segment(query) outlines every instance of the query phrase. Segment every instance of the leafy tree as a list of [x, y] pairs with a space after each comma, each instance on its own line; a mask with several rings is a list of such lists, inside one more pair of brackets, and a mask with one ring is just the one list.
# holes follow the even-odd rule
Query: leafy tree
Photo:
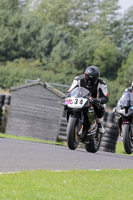
[[112, 109], [112, 108], [116, 106], [118, 101], [122, 94], [125, 88], [124, 86], [120, 84], [117, 80], [110, 81], [105, 79], [108, 87], [109, 99], [108, 103], [107, 104], [108, 107]]
[[122, 37], [122, 44], [123, 44], [127, 43], [132, 49], [131, 45], [132, 47], [133, 41], [133, 25], [132, 27], [133, 21], [133, 6], [126, 11], [128, 12], [126, 12], [121, 20]]
[[61, 83], [66, 84], [70, 84], [72, 80], [74, 77], [74, 71], [72, 74], [71, 66], [65, 63], [65, 61], [63, 62], [62, 63], [64, 71], [63, 73], [61, 72], [57, 73], [56, 77], [54, 71], [46, 70], [42, 70], [41, 63], [39, 60], [31, 61], [32, 60], [29, 61], [22, 58], [17, 60], [16, 60], [13, 62], [8, 61], [7, 63], [0, 63], [0, 75], [1, 73], [0, 80], [0, 87], [4, 89], [10, 88], [10, 87], [22, 84], [24, 84], [26, 79], [30, 80], [34, 80], [39, 78], [45, 82]]
[[66, 0], [61, 0], [63, 1], [57, 0], [42, 0], [38, 7], [37, 12], [37, 16], [38, 16], [45, 22], [53, 22], [57, 25], [62, 25], [67, 26], [69, 19], [70, 19], [69, 12], [70, 11], [72, 7], [70, 6], [74, 5], [70, 2], [72, 1]]
[[48, 69], [50, 69], [56, 73], [62, 71], [63, 71], [62, 63], [63, 61], [68, 59], [70, 55], [70, 51], [71, 52], [69, 47], [64, 41], [60, 41], [53, 49], [49, 58]]
[[118, 69], [119, 68], [118, 65], [119, 52], [115, 45], [110, 39], [108, 36], [104, 36], [104, 34], [103, 33], [98, 31], [96, 29], [94, 34], [93, 32], [88, 35], [88, 32], [83, 31], [80, 35], [75, 49], [73, 52], [72, 57], [72, 61], [75, 66], [75, 68], [81, 70], [82, 68], [82, 72], [90, 65], [97, 65], [99, 68], [101, 72], [101, 76], [103, 76], [110, 79], [111, 80], [116, 78], [116, 72]]
[[21, 27], [18, 32], [17, 41], [16, 41], [19, 48], [18, 51], [18, 58], [22, 57], [28, 59], [36, 59], [37, 55], [37, 45], [38, 47], [37, 39], [41, 29], [41, 24], [37, 19], [31, 12], [28, 16], [24, 16], [21, 21]]
[[117, 66], [117, 61], [118, 51], [114, 43], [106, 36], [103, 40], [99, 41], [99, 43], [96, 49], [95, 48], [94, 57], [94, 62], [93, 60], [94, 65], [98, 66], [100, 70], [102, 76], [103, 76], [111, 80], [116, 78], [116, 73], [118, 69]]
[[31, 2], [31, 0], [18, 0], [18, 4], [23, 10], [29, 2], [30, 4]]
[[[77, 40], [75, 43], [71, 58], [71, 60], [77, 70], [82, 70], [82, 73], [84, 73], [84, 71], [88, 66], [93, 64], [94, 52], [97, 47], [96, 32], [95, 34], [91, 33], [93, 34], [88, 34], [88, 32], [86, 31], [82, 31]], [[101, 38], [100, 36], [98, 37]], [[100, 33], [98, 34], [100, 35]]]
[[129, 87], [130, 86], [132, 81], [133, 81], [133, 50], [132, 50], [129, 55], [127, 59], [127, 60], [122, 63], [122, 67], [120, 69], [118, 73], [118, 75], [117, 79], [120, 84], [126, 87]]
[[119, 7], [118, 4], [118, 0], [109, 0], [111, 1], [103, 0], [89, 0], [91, 1], [85, 0], [73, 0], [71, 1], [73, 5], [73, 6], [69, 14], [71, 14], [71, 18], [67, 18], [69, 19], [69, 25], [73, 26], [74, 28], [75, 26], [78, 27], [81, 31], [81, 29], [90, 31], [92, 28], [94, 32], [95, 31], [94, 29], [99, 29], [99, 31], [104, 32], [104, 34], [108, 34], [112, 35], [113, 32], [114, 34], [115, 29], [112, 30], [113, 24], [116, 23], [118, 15], [118, 11]]
[[97, 10], [97, 23], [96, 21], [97, 27], [101, 29], [102, 27], [102, 31], [106, 32], [105, 33], [110, 35], [115, 30], [112, 30], [112, 28], [114, 24], [115, 23], [116, 23], [118, 15], [118, 11], [119, 7], [118, 4], [118, 0], [101, 0], [100, 2], [97, 0], [98, 7]]
[[[23, 59], [20, 59], [13, 62], [8, 61], [7, 63], [0, 63], [0, 75], [1, 73], [0, 80], [0, 87], [5, 89], [17, 85], [23, 84], [25, 81], [25, 79], [33, 79], [33, 80], [41, 77], [42, 73], [40, 66], [40, 62], [37, 60], [33, 62], [30, 61], [30, 62]], [[32, 67], [32, 71], [31, 69]]]
[[56, 31], [55, 30], [56, 28], [54, 23], [50, 23], [43, 25], [37, 35], [37, 43], [38, 41], [37, 50], [37, 57], [40, 58], [40, 59], [44, 65], [44, 67], [47, 63], [47, 60], [49, 56], [50, 55], [53, 48], [59, 41], [59, 40], [58, 38], [58, 42], [53, 41], [54, 35]]
[[14, 0], [14, 1], [5, 0], [1, 2], [0, 3], [0, 40], [0, 59], [1, 61], [12, 60], [16, 57], [17, 46], [16, 42], [18, 30], [20, 28], [21, 20], [21, 13], [17, 5], [18, 2]]

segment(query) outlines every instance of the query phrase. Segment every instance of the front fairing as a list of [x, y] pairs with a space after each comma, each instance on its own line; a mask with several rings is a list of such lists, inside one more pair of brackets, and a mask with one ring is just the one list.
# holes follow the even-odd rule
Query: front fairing
[[119, 101], [121, 102], [119, 102], [122, 107], [128, 107], [133, 106], [133, 93], [132, 93], [128, 91], [126, 92], [124, 92], [120, 100]]
[[84, 107], [89, 106], [89, 101], [88, 96], [89, 98], [90, 94], [89, 90], [86, 89], [82, 87], [76, 87], [78, 88], [74, 88], [71, 92], [68, 93], [64, 102], [64, 106], [69, 107], [67, 108], [78, 109], [82, 109]]
[[126, 117], [131, 116], [133, 116], [133, 93], [129, 92], [125, 92], [122, 96], [120, 100], [119, 99], [118, 103], [116, 107], [116, 112], [121, 115]]
[[116, 106], [116, 109], [117, 113], [121, 115], [126, 117], [131, 116], [133, 116], [133, 106], [131, 108], [130, 106], [127, 110], [124, 108], [119, 107], [117, 108]]

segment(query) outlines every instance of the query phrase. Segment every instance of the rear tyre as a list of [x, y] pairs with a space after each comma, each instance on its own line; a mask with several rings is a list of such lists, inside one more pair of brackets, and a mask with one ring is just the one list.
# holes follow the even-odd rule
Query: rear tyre
[[90, 143], [85, 144], [85, 148], [87, 152], [89, 152], [93, 153], [97, 152], [100, 146], [101, 140], [101, 134], [98, 134], [97, 137], [96, 137], [91, 140], [90, 139]]
[[67, 127], [67, 143], [70, 150], [75, 150], [78, 146], [79, 142], [78, 129], [78, 122], [77, 118], [71, 117], [70, 115]]
[[133, 151], [133, 141], [131, 137], [131, 132], [129, 124], [124, 124], [122, 127], [123, 142], [124, 147], [125, 151], [127, 154], [131, 154]]

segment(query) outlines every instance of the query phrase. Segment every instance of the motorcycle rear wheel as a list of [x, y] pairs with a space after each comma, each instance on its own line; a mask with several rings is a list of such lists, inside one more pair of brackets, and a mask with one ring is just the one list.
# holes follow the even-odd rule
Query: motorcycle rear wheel
[[78, 123], [77, 118], [71, 117], [70, 115], [67, 127], [67, 143], [70, 150], [75, 150], [78, 146], [79, 142], [78, 129]]
[[101, 136], [102, 135], [98, 134], [97, 137], [91, 139], [89, 143], [85, 144], [85, 148], [87, 152], [89, 152], [93, 153], [97, 152], [100, 146], [101, 140]]
[[123, 142], [124, 147], [125, 151], [127, 154], [131, 154], [133, 151], [133, 141], [131, 137], [131, 132], [129, 124], [124, 124], [122, 127]]

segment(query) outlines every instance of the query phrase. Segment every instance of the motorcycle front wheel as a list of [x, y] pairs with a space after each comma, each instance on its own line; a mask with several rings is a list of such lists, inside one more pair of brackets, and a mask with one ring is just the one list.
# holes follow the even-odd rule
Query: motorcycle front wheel
[[87, 152], [89, 152], [93, 153], [97, 152], [100, 146], [101, 140], [101, 134], [98, 134], [97, 136], [91, 139], [89, 143], [85, 144], [85, 148]]
[[78, 147], [79, 142], [78, 129], [78, 122], [77, 118], [75, 118], [70, 116], [68, 121], [67, 130], [67, 142], [69, 149], [74, 150]]
[[124, 147], [125, 151], [127, 154], [131, 154], [133, 151], [133, 141], [131, 136], [131, 132], [129, 124], [124, 124], [122, 127], [123, 142]]

